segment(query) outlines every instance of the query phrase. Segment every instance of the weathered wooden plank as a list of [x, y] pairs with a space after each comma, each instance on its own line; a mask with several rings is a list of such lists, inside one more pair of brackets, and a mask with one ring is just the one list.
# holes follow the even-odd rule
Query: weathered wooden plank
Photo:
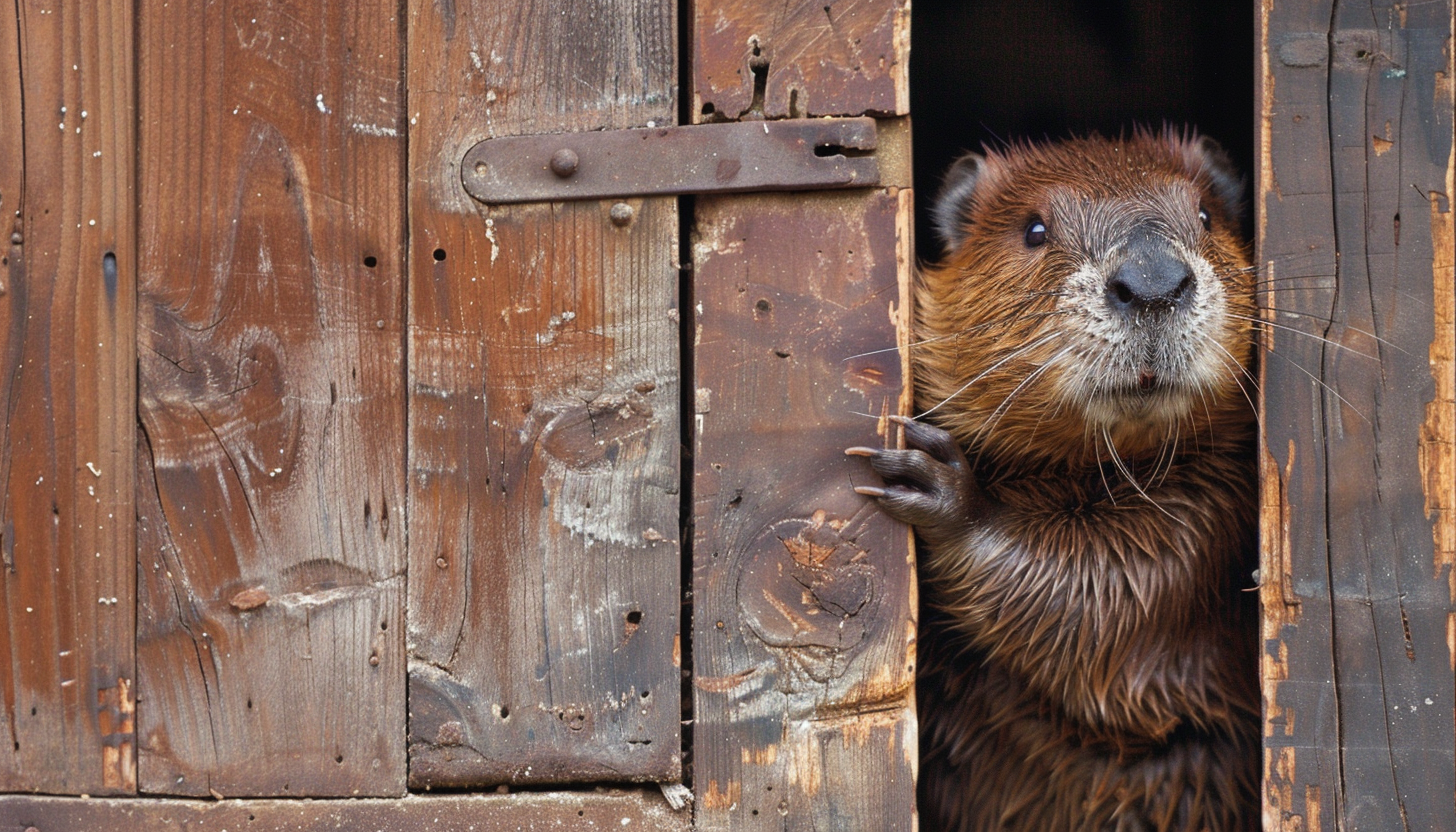
[[629, 791], [605, 791], [441, 796], [346, 800], [231, 800], [219, 801], [65, 798], [0, 796], [0, 832], [69, 832], [73, 830], [113, 830], [117, 832], [153, 832], [157, 830], [247, 830], [251, 832], [336, 832], [340, 830], [400, 830], [427, 829], [433, 832], [535, 832], [539, 830], [651, 830], [673, 832], [690, 828], [691, 812], [672, 812], [660, 795]]
[[706, 0], [693, 3], [693, 111], [695, 121], [866, 114], [903, 115], [908, 113], [909, 0], [819, 0], [782, 3], [763, 0]]
[[401, 43], [395, 3], [246, 2], [141, 4], [138, 26], [140, 116], [140, 410], [142, 430], [138, 630], [141, 787], [148, 792], [199, 795], [391, 795], [405, 791], [403, 264]]
[[858, 471], [842, 449], [888, 439], [887, 416], [903, 410], [901, 360], [894, 348], [905, 326], [910, 258], [910, 191], [894, 189], [859, 193], [698, 198], [694, 252], [697, 309], [694, 585], [694, 776], [700, 823], [708, 829], [911, 829], [917, 738], [912, 706], [915, 622], [913, 554], [905, 528], [886, 519], [851, 489]]
[[1452, 164], [1451, 3], [1348, 5], [1306, 2], [1261, 6], [1261, 84], [1260, 259], [1271, 322], [1265, 366], [1264, 560], [1266, 755], [1265, 829], [1456, 829], [1456, 702], [1448, 628], [1452, 603], [1452, 372], [1451, 182]]
[[117, 0], [83, 7], [41, 2], [8, 3], [0, 11], [0, 215], [4, 218], [0, 248], [0, 499], [0, 615], [6, 622], [0, 638], [0, 789], [118, 794], [135, 791], [133, 708], [134, 522], [132, 460], [135, 390], [135, 280], [133, 166], [132, 3]]
[[410, 7], [411, 190], [410, 393], [410, 780], [420, 788], [488, 784], [677, 779], [681, 774], [678, 649], [679, 606], [678, 217], [672, 198], [488, 208], [473, 203], [461, 187], [459, 164], [466, 149], [487, 136], [667, 124], [675, 120], [674, 4], [649, 0], [417, 3]]

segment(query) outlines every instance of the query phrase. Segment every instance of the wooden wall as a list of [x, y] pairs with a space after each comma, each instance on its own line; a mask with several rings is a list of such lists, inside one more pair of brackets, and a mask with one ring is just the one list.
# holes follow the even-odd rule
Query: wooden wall
[[1263, 1], [1260, 5], [1259, 259], [1268, 319], [1264, 365], [1263, 566], [1266, 783], [1264, 829], [1456, 829], [1456, 686], [1456, 573], [1456, 456], [1456, 293], [1453, 289], [1453, 158], [1452, 3], [1351, 3]]

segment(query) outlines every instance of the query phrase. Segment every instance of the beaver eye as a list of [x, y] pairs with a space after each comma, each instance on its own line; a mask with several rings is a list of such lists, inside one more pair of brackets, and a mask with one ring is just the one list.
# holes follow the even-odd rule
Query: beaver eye
[[1038, 217], [1033, 217], [1027, 226], [1025, 233], [1025, 243], [1028, 248], [1035, 248], [1042, 245], [1046, 242], [1047, 229], [1043, 221]]
[[1204, 208], [1201, 205], [1198, 212], [1199, 219], [1206, 231], [1211, 231], [1211, 217], [1208, 211]]

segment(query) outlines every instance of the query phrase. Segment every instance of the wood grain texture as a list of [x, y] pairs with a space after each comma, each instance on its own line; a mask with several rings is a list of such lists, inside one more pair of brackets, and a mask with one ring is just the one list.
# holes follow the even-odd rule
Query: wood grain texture
[[132, 4], [123, 0], [84, 6], [36, 2], [7, 3], [0, 10], [0, 320], [0, 547], [0, 615], [6, 623], [0, 638], [0, 790], [119, 794], [135, 791], [133, 712], [134, 534], [132, 459], [135, 392], [135, 279], [133, 167]]
[[683, 832], [690, 828], [691, 812], [672, 812], [659, 794], [627, 791], [601, 791], [498, 795], [408, 796], [400, 799], [318, 800], [231, 800], [219, 801], [61, 798], [0, 796], [0, 832], [96, 830], [123, 832], [246, 830], [250, 832], [336, 832], [340, 830], [429, 830], [433, 832], [543, 832], [547, 830], [648, 830], [652, 832]]
[[911, 829], [917, 740], [912, 704], [915, 622], [913, 555], [906, 528], [883, 517], [851, 488], [868, 469], [843, 455], [845, 447], [889, 441], [887, 415], [902, 411], [902, 369], [895, 345], [904, 325], [910, 254], [910, 192], [893, 191], [699, 198], [693, 250], [697, 309], [694, 585], [694, 775], [700, 826], [718, 829]]
[[194, 795], [393, 795], [405, 791], [403, 263], [403, 125], [400, 27], [393, 2], [233, 2], [142, 3], [138, 30], [141, 304], [139, 333], [141, 415], [138, 652], [141, 788], [147, 792]]
[[410, 781], [415, 788], [680, 778], [678, 634], [679, 601], [678, 222], [676, 199], [629, 200], [631, 219], [613, 223], [610, 201], [485, 208], [471, 202], [460, 183], [459, 160], [474, 142], [491, 136], [666, 124], [674, 118], [675, 30], [672, 2], [615, 0], [566, 5], [559, 3], [421, 2], [410, 6], [411, 191], [410, 389]]
[[763, 0], [705, 0], [693, 3], [693, 119], [700, 121], [866, 114], [903, 115], [908, 114], [909, 1], [905, 0], [819, 0], [782, 3]]
[[1450, 207], [1452, 160], [1451, 3], [1367, 5], [1265, 2], [1261, 8], [1261, 88], [1260, 257], [1271, 324], [1264, 370], [1264, 676], [1266, 719], [1265, 829], [1456, 829], [1453, 652], [1448, 626], [1452, 601], [1450, 448], [1452, 441]]

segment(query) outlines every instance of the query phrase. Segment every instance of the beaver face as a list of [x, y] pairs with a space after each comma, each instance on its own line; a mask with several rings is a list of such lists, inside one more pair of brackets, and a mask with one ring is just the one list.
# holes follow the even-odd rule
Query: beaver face
[[1158, 452], [1167, 442], [1208, 428], [1217, 414], [1249, 406], [1244, 390], [1255, 309], [1248, 255], [1236, 231], [1240, 185], [1216, 144], [1193, 137], [1139, 132], [1130, 139], [1108, 140], [1095, 137], [963, 158], [952, 171], [936, 215], [950, 250], [942, 265], [925, 271], [919, 300], [916, 360], [919, 404], [967, 446], [998, 457], [1072, 458], [1090, 461]]

